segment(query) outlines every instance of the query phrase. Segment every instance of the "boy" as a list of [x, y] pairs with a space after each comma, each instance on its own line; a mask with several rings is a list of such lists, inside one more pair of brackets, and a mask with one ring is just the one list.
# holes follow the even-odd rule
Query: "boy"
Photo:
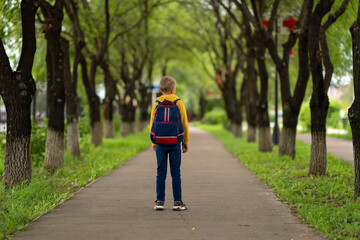
[[[165, 100], [176, 102], [176, 104], [179, 108], [181, 117], [181, 121], [184, 129], [184, 139], [180, 147], [181, 142], [175, 145], [160, 145], [152, 144], [153, 151], [156, 151], [157, 163], [157, 170], [156, 189], [157, 199], [154, 208], [156, 210], [164, 210], [165, 192], [165, 183], [167, 172], [167, 159], [169, 154], [170, 169], [171, 171], [174, 202], [173, 210], [180, 211], [188, 209], [182, 201], [181, 178], [180, 172], [181, 160], [181, 147], [184, 154], [188, 151], [189, 133], [188, 121], [185, 107], [183, 102], [175, 95], [176, 91], [176, 81], [173, 77], [165, 76], [160, 79], [160, 90], [163, 95], [155, 99], [161, 102]], [[150, 130], [154, 120], [155, 109], [159, 102], [155, 102], [152, 108], [150, 126]]]

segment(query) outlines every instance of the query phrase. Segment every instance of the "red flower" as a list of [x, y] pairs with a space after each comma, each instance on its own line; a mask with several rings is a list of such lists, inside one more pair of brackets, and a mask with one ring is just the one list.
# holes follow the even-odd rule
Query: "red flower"
[[282, 24], [283, 26], [288, 28], [291, 33], [292, 30], [296, 25], [298, 21], [291, 16], [288, 17], [290, 18], [283, 20]]
[[262, 22], [263, 26], [267, 28], [269, 24], [269, 21], [263, 19]]

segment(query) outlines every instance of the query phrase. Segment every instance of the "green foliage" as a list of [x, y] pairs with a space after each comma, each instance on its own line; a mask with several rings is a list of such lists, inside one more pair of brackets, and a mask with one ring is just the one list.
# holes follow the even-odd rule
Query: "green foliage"
[[[331, 27], [326, 31], [327, 39], [329, 45], [329, 49], [332, 62], [334, 66], [334, 76], [332, 80], [332, 85], [343, 85], [342, 77], [347, 76], [352, 72], [352, 46], [351, 35], [349, 29], [351, 25], [356, 18], [358, 7], [359, 1], [355, 0], [350, 0], [345, 12], [341, 15]], [[343, 1], [336, 0], [332, 8], [331, 13], [335, 13], [339, 8]]]
[[[87, 111], [83, 111], [85, 112], [83, 117], [79, 117], [78, 122], [79, 120], [79, 126], [80, 138], [81, 138], [91, 133], [91, 128], [90, 124], [89, 115]], [[88, 108], [84, 108], [87, 109], [88, 111]]]
[[342, 104], [339, 102], [330, 100], [330, 103], [327, 116], [326, 122], [328, 127], [334, 128], [336, 129], [343, 128], [342, 120], [340, 116], [340, 111], [342, 108]]
[[353, 187], [354, 175], [353, 166], [346, 162], [331, 155], [328, 155], [327, 174], [323, 177], [307, 177], [310, 154], [310, 146], [299, 141], [297, 142], [296, 147], [297, 155], [294, 161], [287, 157], [278, 158], [276, 147], [272, 153], [259, 153], [257, 144], [253, 143], [247, 143], [245, 138], [235, 138], [231, 133], [224, 130], [221, 126], [205, 125], [200, 125], [200, 127], [215, 135], [224, 145], [227, 149], [251, 170], [260, 179], [270, 187], [275, 190], [276, 194], [298, 214], [304, 221], [308, 223], [317, 230], [325, 234], [327, 239], [359, 239], [360, 235], [360, 204], [359, 200], [353, 201]]
[[46, 122], [37, 124], [38, 123], [33, 122], [32, 126], [31, 137], [31, 155], [33, 166], [37, 167], [42, 166], [43, 166], [45, 155], [46, 133], [47, 135], [47, 124]]
[[299, 119], [299, 125], [301, 125], [305, 130], [306, 131], [310, 131], [311, 129], [311, 114], [310, 107], [308, 102], [304, 103], [303, 103], [300, 110]]
[[221, 124], [227, 120], [226, 112], [223, 109], [219, 108], [215, 108], [211, 111], [210, 112], [206, 112], [202, 120], [202, 123], [209, 124], [214, 124], [212, 125]]
[[223, 108], [224, 110], [225, 106], [223, 98], [220, 98], [216, 96], [212, 96], [207, 98], [208, 102], [207, 106], [206, 111], [210, 111], [214, 109], [215, 108]]
[[[10, 236], [15, 231], [25, 229], [28, 223], [35, 218], [45, 213], [58, 204], [72, 196], [76, 191], [90, 182], [114, 169], [135, 155], [149, 146], [148, 133], [147, 129], [142, 132], [131, 135], [125, 138], [109, 139], [104, 139], [102, 147], [95, 147], [90, 144], [90, 136], [87, 135], [80, 139], [80, 143], [82, 152], [82, 159], [72, 157], [70, 153], [66, 153], [65, 166], [52, 174], [43, 168], [37, 166], [33, 168], [33, 177], [31, 183], [22, 185], [9, 190], [4, 189], [4, 184], [0, 184], [0, 239]], [[0, 164], [1, 168], [4, 164], [4, 158], [0, 158]], [[4, 154], [2, 149], [1, 154]]]
[[[347, 105], [339, 101], [331, 100], [330, 101], [326, 122], [326, 124], [328, 128], [339, 129], [346, 129], [346, 126], [344, 126], [343, 121], [340, 115], [340, 111], [345, 110], [346, 106]], [[311, 112], [310, 107], [308, 102], [302, 105], [299, 116], [299, 125], [301, 125], [305, 130], [306, 131], [310, 131], [311, 129]]]

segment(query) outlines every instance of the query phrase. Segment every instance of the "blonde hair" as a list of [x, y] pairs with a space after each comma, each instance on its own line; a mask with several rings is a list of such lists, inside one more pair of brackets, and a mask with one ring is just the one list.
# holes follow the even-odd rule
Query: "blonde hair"
[[161, 92], [169, 93], [171, 90], [171, 89], [175, 88], [176, 84], [176, 79], [172, 78], [174, 77], [167, 76], [163, 76], [160, 81], [160, 88]]

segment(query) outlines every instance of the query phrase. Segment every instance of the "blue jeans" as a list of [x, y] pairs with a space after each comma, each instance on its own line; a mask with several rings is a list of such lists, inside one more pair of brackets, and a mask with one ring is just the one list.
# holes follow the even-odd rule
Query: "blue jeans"
[[165, 201], [165, 182], [167, 174], [167, 170], [168, 156], [169, 154], [170, 170], [171, 170], [172, 182], [173, 195], [174, 201], [182, 201], [181, 178], [180, 170], [181, 162], [181, 148], [179, 143], [175, 145], [171, 146], [157, 145], [156, 147], [157, 165], [157, 174], [156, 185], [157, 201]]

